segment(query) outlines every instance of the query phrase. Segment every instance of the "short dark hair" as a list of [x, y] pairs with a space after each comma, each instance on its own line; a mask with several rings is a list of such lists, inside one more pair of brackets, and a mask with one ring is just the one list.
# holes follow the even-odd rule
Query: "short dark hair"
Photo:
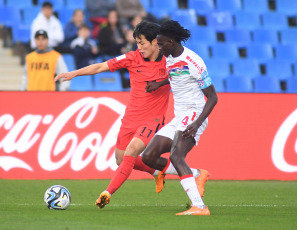
[[135, 29], [133, 33], [133, 35], [134, 39], [138, 38], [142, 35], [150, 42], [152, 42], [157, 36], [160, 30], [160, 26], [158, 24], [144, 20], [138, 24]]
[[79, 28], [80, 29], [84, 28], [90, 30], [90, 28], [87, 24], [83, 23]]
[[44, 3], [43, 1], [42, 8], [48, 7], [51, 8], [53, 8], [53, 4], [51, 2], [47, 1], [45, 1]]
[[161, 26], [159, 34], [173, 39], [178, 43], [184, 42], [188, 40], [189, 39], [191, 35], [190, 31], [179, 24], [179, 22], [173, 20], [169, 20], [162, 23]]

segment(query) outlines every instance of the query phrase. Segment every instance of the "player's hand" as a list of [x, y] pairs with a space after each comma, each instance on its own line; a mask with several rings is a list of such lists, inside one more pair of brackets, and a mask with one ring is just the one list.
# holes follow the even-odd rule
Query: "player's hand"
[[65, 72], [67, 73], [62, 73], [56, 76], [54, 80], [56, 82], [60, 79], [62, 79], [62, 81], [67, 81], [71, 80], [74, 76], [73, 73], [69, 72]]
[[157, 82], [148, 82], [145, 88], [146, 92], [149, 93], [150, 93], [156, 90], [160, 87], [160, 84]]
[[185, 138], [193, 138], [197, 135], [196, 134], [199, 127], [199, 125], [195, 122], [194, 122], [189, 125], [187, 127], [182, 133], [182, 136]]

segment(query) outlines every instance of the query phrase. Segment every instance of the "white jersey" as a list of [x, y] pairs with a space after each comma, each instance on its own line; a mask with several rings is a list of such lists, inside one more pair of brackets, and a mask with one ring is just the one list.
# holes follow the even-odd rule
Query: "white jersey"
[[170, 84], [172, 89], [174, 100], [174, 110], [175, 116], [186, 110], [193, 108], [201, 112], [203, 110], [205, 103], [204, 95], [201, 89], [207, 88], [212, 84], [212, 80], [208, 75], [207, 69], [202, 59], [195, 52], [185, 47], [183, 53], [178, 57], [172, 57], [171, 55], [166, 58], [166, 66]]

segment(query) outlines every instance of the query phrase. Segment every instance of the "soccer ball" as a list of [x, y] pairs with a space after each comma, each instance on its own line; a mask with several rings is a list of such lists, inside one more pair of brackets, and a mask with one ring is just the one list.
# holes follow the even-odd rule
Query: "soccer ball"
[[71, 200], [71, 196], [70, 193], [66, 187], [59, 185], [54, 185], [52, 186], [46, 190], [44, 197], [44, 202], [45, 200], [46, 206], [50, 209], [63, 210], [67, 209], [70, 204]]

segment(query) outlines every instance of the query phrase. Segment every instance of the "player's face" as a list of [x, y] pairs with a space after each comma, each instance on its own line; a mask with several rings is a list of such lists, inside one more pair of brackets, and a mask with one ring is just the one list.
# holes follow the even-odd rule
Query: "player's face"
[[163, 55], [165, 55], [167, 58], [171, 53], [172, 55], [173, 47], [173, 41], [169, 38], [165, 36], [161, 35], [157, 35], [157, 38], [158, 46]]
[[46, 50], [48, 45], [48, 39], [41, 35], [42, 36], [37, 36], [39, 37], [35, 38], [35, 42], [38, 50]]
[[155, 52], [156, 54], [156, 50], [158, 50], [158, 48], [157, 44], [156, 39], [152, 41], [152, 43], [147, 40], [146, 39], [144, 35], [140, 35], [140, 38], [136, 37], [136, 39], [135, 39], [140, 53], [143, 57], [144, 58], [150, 58]]

